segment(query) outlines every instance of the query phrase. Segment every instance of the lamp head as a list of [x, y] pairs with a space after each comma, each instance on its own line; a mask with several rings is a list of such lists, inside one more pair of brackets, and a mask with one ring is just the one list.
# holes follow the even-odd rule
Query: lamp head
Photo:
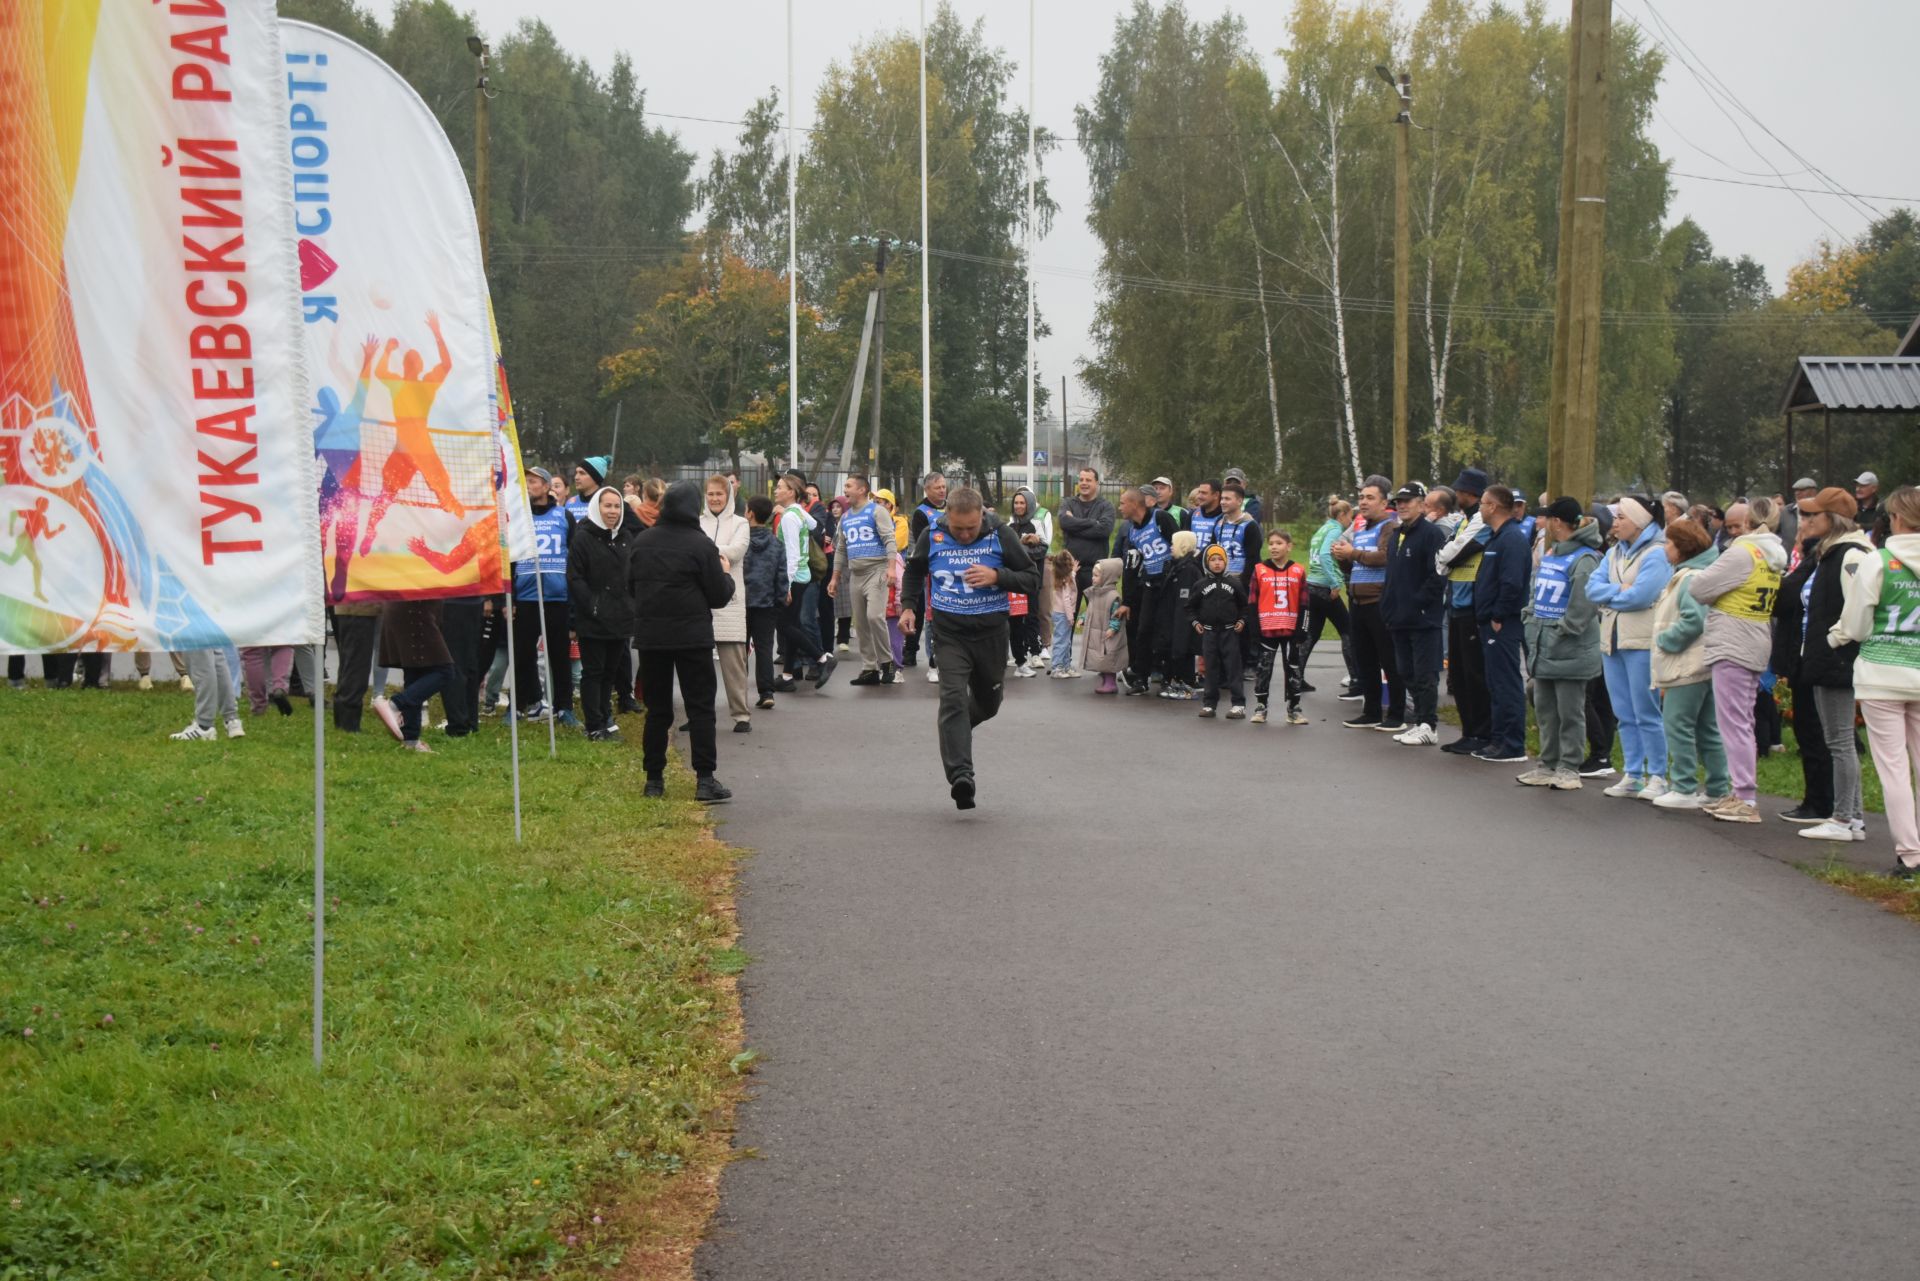
[[484, 41], [476, 35], [469, 35], [466, 39], [466, 46], [471, 54], [477, 58], [486, 56], [487, 47]]

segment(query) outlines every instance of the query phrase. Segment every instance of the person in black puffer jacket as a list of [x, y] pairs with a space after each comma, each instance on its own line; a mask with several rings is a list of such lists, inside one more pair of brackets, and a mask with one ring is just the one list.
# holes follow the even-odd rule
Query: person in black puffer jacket
[[791, 590], [783, 547], [772, 528], [773, 504], [765, 495], [755, 495], [747, 501], [747, 516], [750, 528], [749, 541], [744, 568], [747, 626], [754, 657], [759, 709], [773, 708], [773, 694], [780, 692], [775, 667], [775, 639], [782, 613], [786, 609]]
[[698, 781], [696, 799], [707, 803], [728, 800], [732, 793], [718, 782], [714, 706], [717, 683], [712, 651], [714, 643], [712, 611], [729, 603], [735, 583], [721, 563], [719, 550], [699, 526], [703, 487], [694, 481], [679, 481], [667, 488], [660, 520], [633, 542], [629, 576], [638, 621], [634, 634], [640, 653], [640, 681], [646, 714], [643, 739], [647, 797], [663, 796], [666, 749], [672, 726], [672, 695], [676, 676], [689, 725], [692, 761]]
[[601, 487], [586, 504], [586, 518], [575, 525], [569, 549], [567, 572], [573, 628], [580, 641], [582, 669], [581, 691], [587, 738], [599, 742], [619, 732], [610, 712], [611, 694], [622, 666], [619, 660], [633, 633], [635, 616], [629, 579], [631, 546], [640, 535], [641, 526], [616, 489]]

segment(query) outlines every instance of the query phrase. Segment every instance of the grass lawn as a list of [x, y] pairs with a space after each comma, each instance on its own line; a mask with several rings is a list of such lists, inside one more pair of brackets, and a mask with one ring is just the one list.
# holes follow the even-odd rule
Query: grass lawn
[[[526, 844], [513, 842], [506, 730], [492, 723], [468, 740], [435, 739], [435, 756], [405, 756], [369, 715], [369, 734], [328, 736], [328, 1045], [324, 1071], [311, 1064], [312, 722], [308, 708], [248, 720], [245, 740], [173, 744], [165, 736], [188, 721], [190, 695], [0, 689], [0, 972], [0, 1278], [551, 1277], [683, 1275], [712, 1194], [741, 1071], [731, 908], [732, 859], [688, 800], [642, 801], [638, 717], [628, 718], [629, 745], [591, 745], [563, 732], [558, 762], [547, 760], [544, 731], [522, 735]], [[669, 777], [669, 793], [691, 794], [690, 776]]]

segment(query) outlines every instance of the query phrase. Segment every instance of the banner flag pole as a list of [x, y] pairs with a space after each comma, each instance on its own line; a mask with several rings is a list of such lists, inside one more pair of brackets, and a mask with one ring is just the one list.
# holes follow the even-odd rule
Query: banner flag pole
[[325, 844], [324, 727], [325, 681], [324, 677], [325, 641], [324, 634], [316, 648], [314, 702], [314, 884], [313, 1009], [312, 1050], [315, 1067], [321, 1066], [323, 1058], [324, 1028], [324, 961], [326, 893]]
[[509, 661], [505, 684], [508, 692], [508, 718], [510, 734], [515, 843], [522, 842], [522, 821], [520, 759], [518, 734], [519, 710], [517, 702], [517, 661], [514, 642], [514, 594], [510, 577], [505, 595], [506, 611], [507, 645]]

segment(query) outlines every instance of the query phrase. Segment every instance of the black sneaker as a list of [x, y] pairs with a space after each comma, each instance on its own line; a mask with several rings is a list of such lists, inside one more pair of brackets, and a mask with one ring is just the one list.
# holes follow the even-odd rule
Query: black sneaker
[[827, 684], [838, 664], [838, 660], [833, 655], [829, 654], [824, 656], [813, 678], [814, 687], [818, 689], [822, 688]]
[[1615, 771], [1611, 764], [1610, 760], [1596, 758], [1583, 761], [1577, 770], [1579, 776], [1587, 778], [1598, 778], [1611, 777]]
[[775, 693], [794, 693], [798, 687], [796, 681], [791, 677], [785, 677], [775, 682], [772, 688]]
[[1151, 692], [1149, 684], [1143, 681], [1137, 682], [1129, 679], [1123, 681], [1123, 693], [1127, 696], [1146, 696]]
[[632, 698], [621, 699], [618, 708], [618, 714], [637, 714], [642, 710], [641, 705]]
[[1407, 726], [1403, 719], [1396, 718], [1391, 720], [1383, 719], [1371, 727], [1382, 732], [1399, 733], [1404, 732]]
[[291, 701], [286, 691], [269, 695], [270, 703], [279, 711], [282, 716], [291, 716], [293, 709]]
[[1364, 695], [1357, 691], [1351, 691], [1349, 692], [1344, 692], [1338, 695], [1338, 701], [1364, 701]]
[[880, 669], [880, 678], [878, 684], [887, 685], [895, 683], [896, 670], [892, 663], [883, 663]]
[[901, 667], [909, 669], [914, 668], [918, 666], [917, 656], [913, 655], [908, 655], [904, 657]]
[[732, 798], [732, 792], [711, 775], [698, 777], [694, 799], [699, 802], [708, 804], [725, 802]]
[[1908, 880], [1920, 878], [1920, 866], [1914, 866], [1906, 864], [1903, 859], [1897, 858], [1888, 875], [1895, 879]]
[[1484, 749], [1488, 745], [1487, 740], [1474, 738], [1463, 737], [1440, 747], [1443, 753], [1462, 755], [1470, 755]]
[[1471, 753], [1474, 759], [1490, 763], [1524, 763], [1530, 759], [1523, 751], [1517, 754], [1505, 754], [1501, 749], [1489, 748]]
[[1299, 686], [1299, 692], [1303, 694], [1317, 692], [1316, 687], [1312, 684], [1308, 682], [1302, 681]]
[[764, 695], [757, 701], [755, 705], [758, 709], [765, 710], [772, 709], [775, 705], [775, 700], [769, 695]]
[[1786, 811], [1778, 812], [1777, 817], [1790, 823], [1801, 824], [1813, 824], [1827, 821], [1830, 816], [1802, 804]]
[[643, 792], [643, 797], [654, 798], [664, 797], [664, 780], [660, 777], [648, 777]]
[[873, 686], [883, 683], [880, 674], [877, 670], [867, 669], [849, 680], [848, 686]]
[[1379, 716], [1368, 716], [1363, 714], [1343, 722], [1343, 727], [1361, 729], [1376, 729], [1382, 724]]
[[751, 721], [742, 720], [734, 722], [733, 732], [737, 734], [752, 732]]
[[950, 794], [958, 810], [969, 810], [975, 808], [975, 783], [971, 777], [962, 777], [951, 785]]

